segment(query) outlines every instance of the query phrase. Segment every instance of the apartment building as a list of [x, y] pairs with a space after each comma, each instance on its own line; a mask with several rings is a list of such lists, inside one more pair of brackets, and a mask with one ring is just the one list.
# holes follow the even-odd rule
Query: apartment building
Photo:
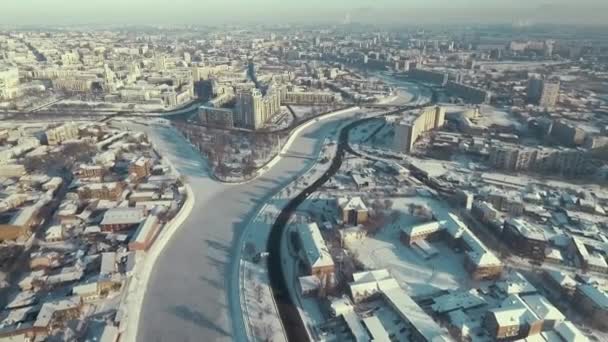
[[78, 126], [74, 123], [68, 123], [60, 126], [48, 129], [45, 133], [46, 138], [48, 145], [58, 145], [65, 141], [70, 140], [76, 139], [79, 137], [79, 133]]
[[395, 129], [394, 147], [396, 151], [406, 153], [411, 152], [414, 144], [420, 135], [427, 131], [439, 128], [443, 126], [445, 122], [445, 108], [437, 106], [433, 106], [422, 109], [415, 117], [409, 117], [397, 123]]

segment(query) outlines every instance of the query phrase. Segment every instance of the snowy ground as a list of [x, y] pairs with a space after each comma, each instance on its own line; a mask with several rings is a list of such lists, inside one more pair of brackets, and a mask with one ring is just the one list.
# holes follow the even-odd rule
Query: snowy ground
[[425, 296], [441, 290], [455, 289], [463, 287], [468, 288], [469, 277], [464, 267], [464, 254], [455, 252], [441, 241], [428, 242], [439, 251], [439, 255], [430, 259], [426, 260], [411, 247], [402, 244], [399, 239], [400, 229], [420, 222], [414, 217], [408, 214], [410, 204], [423, 205], [430, 207], [438, 220], [449, 219], [449, 209], [442, 203], [429, 197], [403, 197], [401, 198], [390, 198], [393, 202], [393, 209], [400, 212], [400, 218], [384, 227], [377, 235], [367, 238], [359, 243], [352, 246], [353, 251], [358, 255], [358, 259], [369, 269], [386, 268], [399, 281], [401, 286], [412, 296]]
[[259, 265], [245, 261], [242, 263], [244, 283], [242, 295], [241, 299], [246, 322], [252, 329], [253, 336], [260, 340], [270, 340], [278, 342], [283, 341], [287, 341], [281, 319], [275, 304], [265, 265]]

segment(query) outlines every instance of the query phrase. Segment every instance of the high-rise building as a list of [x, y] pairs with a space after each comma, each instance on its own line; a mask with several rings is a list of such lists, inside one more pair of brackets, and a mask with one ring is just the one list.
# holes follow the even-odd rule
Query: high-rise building
[[499, 146], [495, 146], [490, 150], [489, 161], [490, 165], [499, 170], [516, 171], [524, 171], [526, 170], [547, 173], [555, 173], [569, 175], [588, 174], [591, 170], [591, 165], [589, 162], [589, 158], [583, 151], [576, 149], [559, 149], [547, 148], [525, 147], [504, 143]]
[[255, 88], [237, 93], [236, 100], [236, 107], [235, 124], [239, 126], [255, 129], [261, 128], [270, 118], [280, 112], [280, 93], [274, 86], [270, 86], [264, 96], [259, 89]]
[[446, 90], [450, 93], [461, 98], [467, 102], [475, 104], [479, 104], [488, 103], [491, 101], [491, 92], [475, 87], [464, 84], [457, 81], [449, 81], [446, 85]]
[[438, 106], [423, 108], [417, 116], [408, 120], [403, 120], [397, 123], [395, 128], [394, 147], [397, 152], [410, 152], [417, 138], [424, 132], [441, 127], [445, 121], [445, 108]]
[[414, 68], [409, 70], [409, 75], [412, 79], [424, 82], [437, 84], [444, 86], [448, 81], [449, 76], [447, 72], [442, 71], [438, 71], [427, 69]]
[[19, 83], [19, 77], [18, 68], [14, 67], [0, 67], [0, 100], [9, 100], [14, 98], [18, 95], [19, 89], [18, 87]]
[[529, 80], [527, 90], [527, 94], [528, 100], [532, 103], [536, 104], [544, 108], [553, 108], [557, 103], [559, 99], [560, 83], [559, 81], [550, 81], [533, 77]]
[[560, 84], [559, 81], [553, 82], [544, 81], [540, 98], [538, 102], [539, 106], [546, 108], [553, 108], [557, 103], [559, 99]]

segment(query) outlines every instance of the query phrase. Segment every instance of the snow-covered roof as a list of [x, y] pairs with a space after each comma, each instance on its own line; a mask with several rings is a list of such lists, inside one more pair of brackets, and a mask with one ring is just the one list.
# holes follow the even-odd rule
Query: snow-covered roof
[[493, 315], [496, 322], [499, 327], [511, 326], [518, 325], [522, 325], [534, 321], [535, 319], [534, 315], [525, 307], [511, 307], [507, 308], [499, 308], [491, 310], [490, 313]]
[[450, 312], [456, 310], [464, 310], [484, 305], [486, 302], [482, 297], [478, 295], [475, 289], [471, 289], [473, 290], [446, 294], [433, 299], [434, 303], [432, 306], [433, 311], [440, 313]]
[[40, 311], [34, 324], [35, 327], [41, 327], [45, 328], [49, 326], [55, 312], [58, 311], [62, 311], [76, 308], [80, 307], [80, 299], [77, 297], [71, 297], [71, 298], [50, 302], [43, 304]]
[[37, 214], [39, 208], [35, 205], [31, 205], [23, 208], [18, 211], [10, 220], [9, 224], [11, 225], [18, 226], [23, 226], [27, 224], [30, 220], [31, 218]]
[[366, 271], [355, 273], [353, 275], [353, 282], [349, 284], [350, 293], [355, 301], [359, 300], [361, 296], [367, 297], [379, 292], [381, 288], [387, 289], [390, 288], [399, 288], [397, 281], [390, 275], [386, 269], [381, 269], [379, 270]]
[[570, 321], [565, 321], [557, 324], [554, 329], [556, 333], [560, 335], [565, 341], [574, 342], [587, 342], [588, 338]]
[[304, 254], [307, 262], [310, 267], [317, 267], [332, 266], [334, 265], [333, 260], [316, 223], [302, 224], [298, 230]]
[[560, 286], [565, 287], [569, 287], [573, 288], [576, 287], [577, 283], [574, 279], [565, 273], [561, 271], [557, 270], [552, 270], [548, 269], [550, 270], [545, 270], [546, 274], [553, 279], [556, 283], [560, 284]]
[[301, 289], [301, 291], [305, 293], [318, 290], [320, 287], [321, 283], [318, 277], [314, 275], [311, 275], [307, 276], [303, 276], [299, 277], [299, 281]]
[[428, 341], [450, 341], [445, 331], [427, 314], [420, 307], [412, 298], [408, 296], [404, 290], [399, 287], [393, 287], [388, 289], [384, 289], [381, 284], [381, 291], [385, 297], [391, 304], [392, 308], [396, 310], [401, 317], [403, 319], [410, 323], [413, 328]]
[[510, 295], [513, 294], [519, 294], [523, 293], [525, 294], [534, 293], [538, 291], [524, 276], [517, 272], [513, 273], [509, 274], [509, 276], [506, 280], [496, 283], [496, 286], [506, 294]]
[[582, 292], [585, 296], [592, 300], [596, 305], [600, 306], [606, 310], [608, 310], [608, 294], [594, 286], [587, 284], [583, 284], [578, 287], [578, 290]]
[[351, 276], [353, 276], [354, 283], [368, 282], [373, 281], [378, 281], [386, 279], [391, 277], [387, 269], [379, 269], [378, 270], [364, 271], [355, 273]]
[[413, 236], [430, 234], [444, 229], [444, 224], [445, 226], [446, 221], [430, 221], [432, 222], [427, 222], [420, 224], [409, 226], [404, 227], [400, 230], [409, 236]]
[[47, 229], [45, 233], [45, 240], [61, 239], [63, 234], [63, 227], [60, 225], [54, 225], [47, 228]]
[[340, 198], [338, 199], [338, 203], [339, 207], [343, 210], [367, 210], [367, 208], [365, 204], [361, 198], [357, 196], [358, 197], [346, 198]]
[[150, 215], [142, 222], [141, 222], [130, 242], [141, 243], [145, 243], [147, 239], [151, 237], [151, 236], [158, 226], [159, 223], [157, 215]]
[[354, 310], [354, 308], [353, 304], [347, 296], [342, 296], [344, 297], [330, 299], [330, 307], [332, 312], [335, 316], [339, 316], [347, 312], [350, 312]]
[[536, 316], [543, 320], [563, 321], [565, 318], [565, 316], [543, 296], [538, 294], [531, 295], [521, 296], [522, 299], [532, 311]]
[[530, 240], [546, 241], [547, 239], [544, 230], [540, 227], [536, 226], [522, 218], [510, 218], [505, 222], [519, 232], [519, 234]]
[[139, 208], [112, 208], [107, 211], [104, 215], [101, 225], [122, 224], [137, 224], [141, 222], [143, 218], [143, 211]]
[[364, 318], [363, 322], [367, 329], [367, 330], [371, 336], [371, 341], [378, 342], [387, 342], [391, 341], [388, 333], [377, 316], [371, 316], [370, 317]]
[[369, 336], [365, 328], [362, 324], [358, 316], [354, 311], [350, 311], [342, 314], [343, 317], [353, 337], [356, 342], [366, 342], [370, 341]]

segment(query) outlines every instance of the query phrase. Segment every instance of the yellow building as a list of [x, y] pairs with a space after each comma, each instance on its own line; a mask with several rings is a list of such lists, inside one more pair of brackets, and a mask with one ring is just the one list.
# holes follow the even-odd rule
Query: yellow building
[[439, 128], [445, 124], [445, 108], [437, 106], [433, 106], [431, 107], [427, 107], [421, 110], [418, 115], [413, 118], [409, 118], [398, 123], [397, 124], [395, 129], [394, 148], [399, 152], [410, 152], [415, 142], [421, 134], [427, 131]]

